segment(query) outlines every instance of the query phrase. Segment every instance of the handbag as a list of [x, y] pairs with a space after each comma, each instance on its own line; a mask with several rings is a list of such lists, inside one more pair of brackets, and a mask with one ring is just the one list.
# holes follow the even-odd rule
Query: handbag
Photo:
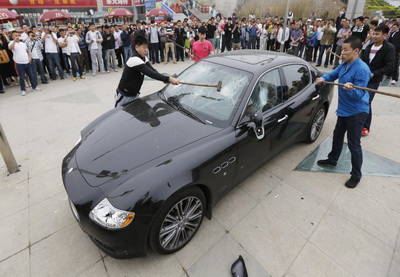
[[5, 64], [10, 62], [10, 59], [6, 50], [0, 50], [0, 64]]

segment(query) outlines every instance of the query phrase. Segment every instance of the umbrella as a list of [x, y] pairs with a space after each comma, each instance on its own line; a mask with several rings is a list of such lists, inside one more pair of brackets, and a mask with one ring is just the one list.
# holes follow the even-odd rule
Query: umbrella
[[6, 10], [0, 10], [0, 23], [5, 23], [9, 21], [14, 21], [18, 19], [22, 19], [25, 17], [14, 12]]
[[50, 10], [45, 12], [39, 17], [38, 21], [41, 22], [60, 21], [62, 21], [67, 20], [72, 18], [72, 16], [66, 12], [64, 12], [56, 9], [54, 10]]
[[168, 17], [171, 15], [168, 12], [162, 9], [158, 8], [150, 10], [147, 14], [147, 17]]
[[117, 8], [108, 13], [107, 18], [131, 18], [135, 16], [128, 10], [124, 8]]

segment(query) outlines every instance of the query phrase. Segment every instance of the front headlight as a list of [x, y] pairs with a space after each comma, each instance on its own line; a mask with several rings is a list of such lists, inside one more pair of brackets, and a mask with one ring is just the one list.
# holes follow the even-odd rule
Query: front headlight
[[120, 210], [112, 206], [108, 199], [104, 198], [101, 202], [94, 207], [90, 213], [89, 216], [93, 221], [106, 228], [111, 229], [118, 229], [123, 228], [129, 225], [134, 219], [135, 213], [126, 211]]

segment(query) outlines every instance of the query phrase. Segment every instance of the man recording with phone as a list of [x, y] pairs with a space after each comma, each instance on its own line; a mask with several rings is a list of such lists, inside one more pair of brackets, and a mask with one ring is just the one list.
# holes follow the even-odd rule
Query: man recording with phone
[[37, 36], [33, 31], [29, 31], [28, 34], [28, 38], [25, 43], [27, 47], [31, 53], [32, 60], [31, 65], [32, 63], [32, 69], [35, 80], [36, 79], [39, 72], [41, 79], [42, 84], [48, 84], [48, 81], [44, 71], [43, 62], [43, 56], [42, 51], [44, 48], [43, 43], [39, 40]]
[[77, 81], [77, 73], [79, 73], [80, 79], [85, 79], [85, 75], [83, 73], [83, 60], [81, 56], [81, 51], [79, 45], [79, 44], [82, 40], [81, 38], [76, 35], [76, 31], [75, 30], [71, 30], [66, 37], [65, 42], [67, 43], [66, 50], [67, 54], [70, 58], [73, 77], [73, 81]]

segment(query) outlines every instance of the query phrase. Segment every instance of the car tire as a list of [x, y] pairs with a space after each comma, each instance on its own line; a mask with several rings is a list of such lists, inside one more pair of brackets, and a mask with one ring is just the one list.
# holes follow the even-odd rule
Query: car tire
[[313, 118], [309, 128], [307, 132], [307, 136], [305, 140], [306, 143], [313, 143], [319, 136], [322, 130], [326, 116], [326, 111], [324, 107], [322, 106], [323, 107], [319, 107]]
[[182, 248], [194, 237], [202, 222], [206, 206], [206, 200], [203, 192], [197, 187], [190, 187], [177, 192], [164, 202], [165, 203], [158, 212], [152, 225], [149, 236], [149, 243], [152, 249], [157, 252], [163, 254], [168, 254], [176, 252]]

